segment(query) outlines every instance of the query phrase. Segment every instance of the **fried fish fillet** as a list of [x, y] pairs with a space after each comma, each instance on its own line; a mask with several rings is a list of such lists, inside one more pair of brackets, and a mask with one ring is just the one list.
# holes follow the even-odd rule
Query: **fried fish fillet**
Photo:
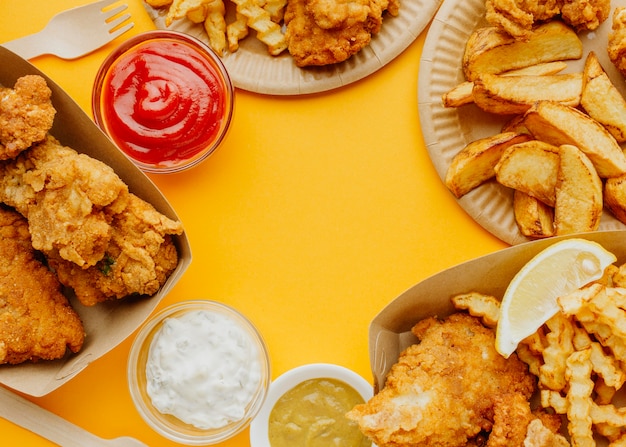
[[72, 308], [66, 297], [61, 292], [61, 285], [53, 273], [39, 261], [31, 244], [26, 220], [15, 211], [0, 207], [0, 294], [0, 364], [14, 364], [42, 359], [49, 360], [61, 358], [66, 354], [68, 347], [71, 352], [78, 352], [82, 347], [85, 335], [83, 326], [79, 316]]
[[14, 208], [27, 218], [34, 248], [48, 255], [57, 255], [82, 267], [93, 266], [103, 258], [111, 237], [110, 216], [104, 208], [115, 208], [117, 199], [129, 189], [110, 167], [99, 161], [62, 145], [49, 134], [44, 141], [34, 145], [15, 159], [0, 162], [0, 201]]
[[578, 31], [594, 30], [609, 17], [610, 9], [610, 0], [485, 0], [487, 22], [502, 29], [515, 38], [522, 40], [527, 40], [531, 34], [535, 25], [559, 17], [566, 23]]
[[290, 0], [287, 5], [284, 18], [286, 29], [286, 34], [289, 44], [288, 49], [298, 67], [327, 65], [345, 61], [371, 43], [371, 37], [379, 32], [383, 21], [383, 14], [387, 11], [392, 15], [397, 15], [399, 10], [399, 0]]
[[13, 88], [6, 87], [0, 88], [0, 161], [12, 158], [35, 143], [43, 140], [52, 126], [56, 112], [51, 101], [51, 91], [42, 77], [37, 75], [27, 75], [18, 79]]
[[357, 406], [348, 413], [348, 418], [357, 421], [362, 432], [380, 447], [389, 447], [426, 445], [433, 447], [459, 447], [475, 443], [475, 438], [490, 432], [495, 436], [486, 444], [516, 446], [511, 436], [523, 441], [525, 431], [508, 435], [508, 429], [516, 423], [519, 415], [530, 411], [528, 400], [536, 388], [536, 379], [529, 372], [527, 366], [514, 355], [506, 359], [495, 351], [495, 332], [483, 326], [478, 319], [465, 314], [457, 313], [442, 321], [432, 318], [421, 321], [412, 330], [420, 342], [409, 347], [403, 352], [388, 374], [384, 388], [366, 403]]
[[608, 47], [607, 49], [610, 60], [623, 76], [626, 76], [626, 7], [616, 7], [613, 13], [612, 20], [612, 28], [608, 38]]
[[121, 209], [110, 215], [111, 236], [103, 258], [94, 266], [84, 269], [71, 262], [56, 256], [49, 257], [49, 262], [61, 282], [74, 290], [79, 301], [85, 305], [92, 305], [106, 300], [123, 298], [129, 295], [153, 295], [163, 284], [178, 264], [178, 253], [170, 235], [182, 233], [183, 229], [181, 222], [171, 220], [157, 211], [149, 204], [133, 194], [125, 193], [120, 200]]

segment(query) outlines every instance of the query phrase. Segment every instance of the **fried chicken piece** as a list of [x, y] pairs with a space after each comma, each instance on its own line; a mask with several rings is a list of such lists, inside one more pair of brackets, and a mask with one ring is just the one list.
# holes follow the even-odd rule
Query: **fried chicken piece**
[[68, 350], [75, 353], [81, 349], [85, 335], [83, 325], [78, 315], [72, 308], [66, 297], [61, 292], [61, 285], [53, 273], [38, 259], [30, 241], [27, 222], [20, 214], [0, 206], [0, 296], [0, 364], [14, 364], [42, 359], [49, 360], [62, 358]]
[[562, 0], [561, 11], [561, 16], [562, 20], [571, 26], [577, 31], [595, 30], [609, 17], [611, 5], [610, 0]]
[[8, 160], [0, 163], [0, 200], [15, 209], [27, 218], [34, 248], [48, 255], [57, 254], [62, 258], [72, 262], [81, 267], [93, 266], [103, 258], [111, 237], [110, 216], [105, 212], [105, 208], [112, 207], [121, 194], [127, 192], [127, 187], [110, 167], [99, 161], [62, 145], [49, 135], [45, 140], [19, 155], [15, 160]]
[[566, 438], [555, 431], [543, 423], [543, 419], [533, 419], [528, 425], [526, 437], [523, 443], [523, 447], [569, 447], [570, 445]]
[[611, 61], [624, 77], [626, 74], [626, 7], [616, 7], [613, 14], [612, 21], [612, 29], [608, 37], [608, 54]]
[[52, 126], [56, 112], [51, 101], [51, 91], [43, 77], [36, 75], [27, 75], [18, 79], [13, 88], [0, 88], [0, 161], [13, 158], [36, 142], [42, 141]]
[[607, 19], [610, 11], [610, 0], [485, 0], [487, 23], [498, 27], [517, 39], [528, 40], [533, 31], [533, 27], [540, 22], [551, 20], [559, 16], [566, 23], [578, 31], [595, 30], [603, 21]]
[[289, 51], [298, 67], [327, 65], [345, 61], [371, 43], [371, 37], [379, 32], [383, 21], [383, 14], [387, 11], [392, 15], [397, 15], [399, 10], [399, 0], [341, 0], [337, 1], [323, 0], [290, 0], [287, 5], [284, 18], [286, 27], [286, 35], [289, 42]]
[[111, 235], [104, 258], [95, 265], [84, 270], [75, 264], [55, 256], [49, 257], [49, 262], [61, 282], [74, 290], [78, 299], [82, 304], [90, 306], [106, 300], [123, 298], [129, 295], [153, 295], [163, 284], [178, 264], [178, 253], [170, 235], [182, 233], [183, 229], [181, 222], [171, 220], [157, 211], [149, 204], [131, 193], [127, 193], [119, 202], [124, 204], [122, 209], [111, 215]]
[[497, 426], [503, 423], [496, 415], [501, 415], [506, 424], [510, 423], [509, 416], [505, 416], [510, 407], [511, 418], [516, 414], [516, 403], [521, 399], [527, 400], [535, 390], [536, 380], [528, 371], [527, 366], [514, 354], [507, 360], [495, 351], [495, 332], [483, 326], [477, 318], [461, 313], [450, 315], [444, 322], [432, 318], [421, 321], [412, 330], [421, 342], [406, 348], [388, 374], [384, 388], [365, 404], [358, 405], [346, 415], [359, 423], [361, 431], [380, 447], [395, 447], [411, 445], [427, 445], [432, 447], [465, 446], [482, 433], [501, 430]]

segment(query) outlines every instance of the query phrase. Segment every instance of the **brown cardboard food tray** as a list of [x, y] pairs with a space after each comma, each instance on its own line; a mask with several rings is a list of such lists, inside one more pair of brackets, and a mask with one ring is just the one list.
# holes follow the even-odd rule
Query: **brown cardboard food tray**
[[[72, 301], [73, 306], [83, 321], [86, 333], [85, 343], [81, 351], [57, 361], [41, 361], [33, 364], [9, 365], [0, 365], [0, 383], [29, 395], [40, 396], [47, 394], [67, 382], [91, 363], [111, 350], [135, 331], [147, 318], [162, 299], [181, 277], [191, 262], [191, 249], [185, 233], [174, 238], [179, 254], [179, 264], [162, 288], [152, 297], [140, 299], [125, 299], [87, 307]], [[57, 84], [28, 62], [0, 46], [0, 86], [12, 87], [19, 77], [29, 74], [38, 74], [45, 78], [52, 92], [52, 101], [57, 111], [51, 133], [63, 144], [99, 160], [112, 167], [133, 193], [150, 203], [160, 212], [172, 219], [179, 220], [173, 208], [151, 180], [130, 161], [108, 138], [74, 100], [69, 97]]]
[[492, 295], [498, 298], [502, 297], [508, 285], [517, 272], [533, 257], [548, 246], [566, 238], [577, 237], [595, 241], [617, 256], [617, 265], [626, 262], [626, 230], [612, 230], [529, 242], [508, 248], [458, 265], [431, 276], [410, 288], [388, 304], [371, 322], [369, 330], [369, 352], [371, 368], [374, 379], [374, 392], [377, 393], [384, 385], [386, 376], [392, 366], [397, 360], [400, 352], [418, 340], [410, 332], [411, 327], [420, 320], [431, 316], [446, 317], [455, 311], [449, 299], [456, 294], [475, 291]]

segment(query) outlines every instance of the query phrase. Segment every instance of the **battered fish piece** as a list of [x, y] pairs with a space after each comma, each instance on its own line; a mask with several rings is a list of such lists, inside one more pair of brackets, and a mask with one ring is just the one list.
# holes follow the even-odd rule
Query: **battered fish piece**
[[13, 158], [36, 142], [42, 141], [52, 126], [56, 112], [51, 101], [51, 91], [42, 77], [37, 75], [27, 75], [18, 79], [13, 88], [0, 88], [0, 161]]
[[284, 18], [289, 45], [288, 49], [298, 67], [313, 66], [320, 66], [343, 62], [370, 44], [372, 36], [379, 32], [383, 21], [383, 15], [386, 11], [393, 15], [397, 15], [399, 10], [399, 0], [340, 0], [336, 2], [327, 0], [290, 0], [287, 5]]
[[110, 167], [99, 161], [62, 145], [49, 134], [42, 143], [36, 144], [13, 160], [8, 160], [0, 163], [0, 201], [14, 208], [27, 218], [34, 248], [43, 252], [48, 256], [57, 255], [83, 268], [93, 266], [104, 257], [111, 235], [110, 216], [104, 209], [115, 208], [115, 201], [129, 189]]
[[533, 27], [539, 23], [559, 17], [577, 31], [595, 30], [603, 22], [607, 19], [610, 11], [610, 0], [486, 0], [486, 19], [488, 23], [505, 31], [510, 35], [521, 40], [527, 40], [532, 33]]
[[[477, 444], [476, 439], [491, 431], [495, 437], [486, 444], [501, 445], [509, 440], [504, 434], [513, 424], [512, 418], [517, 419], [521, 401], [523, 414], [530, 411], [527, 401], [536, 389], [536, 378], [528, 371], [528, 367], [514, 354], [507, 360], [495, 351], [495, 332], [483, 326], [477, 318], [457, 312], [442, 322], [433, 317], [422, 321], [411, 330], [421, 342], [406, 348], [388, 374], [384, 388], [366, 403], [357, 406], [347, 414], [348, 418], [357, 421], [363, 433], [380, 447], [392, 447], [426, 445], [432, 447], [457, 447]], [[512, 434], [519, 440], [526, 431]]]
[[612, 17], [612, 28], [608, 38], [608, 54], [611, 61], [624, 77], [626, 74], [626, 8], [622, 7], [616, 7]]
[[123, 298], [129, 295], [151, 295], [157, 292], [178, 264], [178, 254], [170, 235], [183, 233], [183, 228], [180, 222], [171, 220], [157, 211], [149, 204], [133, 194], [127, 192], [120, 201], [123, 207], [110, 216], [111, 236], [105, 251], [105, 256], [94, 266], [84, 269], [57, 256], [49, 257], [49, 263], [56, 272], [60, 282], [73, 289], [79, 301], [84, 305], [91, 306], [103, 301]]
[[72, 308], [66, 297], [61, 292], [61, 285], [53, 273], [39, 261], [31, 244], [27, 221], [15, 211], [0, 207], [0, 292], [0, 364], [17, 364], [28, 361], [47, 360], [62, 358], [68, 350], [74, 353], [78, 352], [82, 347], [85, 335], [83, 325], [78, 315]]

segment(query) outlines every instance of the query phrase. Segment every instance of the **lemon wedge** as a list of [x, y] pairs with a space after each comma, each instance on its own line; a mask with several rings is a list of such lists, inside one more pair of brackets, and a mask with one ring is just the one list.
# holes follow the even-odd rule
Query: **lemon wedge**
[[601, 277], [608, 266], [616, 261], [616, 256], [597, 243], [579, 238], [573, 238], [558, 242], [541, 251], [524, 266], [515, 276], [509, 285], [502, 300], [496, 334], [496, 350], [507, 359], [516, 349], [520, 341], [531, 335], [559, 310], [557, 298], [575, 290]]

